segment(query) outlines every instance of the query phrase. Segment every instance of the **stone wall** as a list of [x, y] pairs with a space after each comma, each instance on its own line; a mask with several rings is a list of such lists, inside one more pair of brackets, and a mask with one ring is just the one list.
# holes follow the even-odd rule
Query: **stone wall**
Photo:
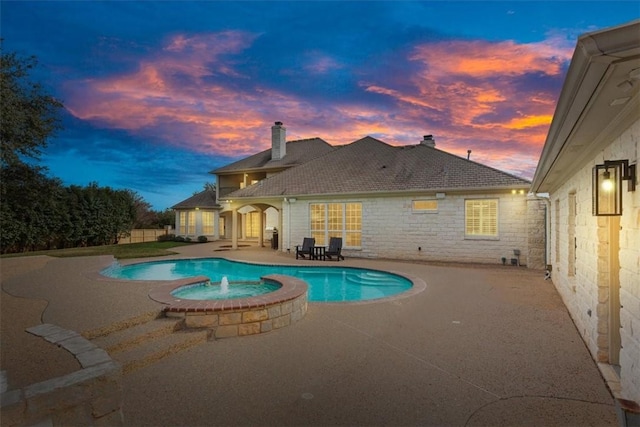
[[256, 308], [250, 308], [225, 312], [204, 311], [200, 312], [167, 312], [166, 317], [181, 317], [185, 319], [185, 325], [190, 328], [210, 328], [213, 332], [213, 336], [217, 339], [266, 333], [292, 324], [302, 319], [307, 312], [307, 293], [291, 301], [282, 302], [268, 307]]
[[121, 386], [122, 368], [110, 358], [106, 352], [73, 331], [66, 330], [50, 324], [44, 324], [28, 329], [28, 332], [42, 337], [52, 343], [60, 346], [73, 353], [81, 365], [82, 369], [67, 375], [34, 384], [24, 388], [5, 391], [1, 396], [1, 414], [2, 426], [26, 426], [30, 425], [57, 426], [124, 426]]
[[[434, 195], [428, 196], [420, 195], [401, 197], [356, 198], [323, 200], [319, 199], [298, 199], [296, 203], [290, 205], [291, 219], [286, 205], [282, 223], [291, 227], [291, 250], [301, 243], [304, 237], [308, 237], [310, 232], [309, 215], [309, 203], [329, 203], [362, 202], [362, 247], [357, 249], [343, 248], [344, 255], [355, 257], [434, 261], [500, 264], [503, 257], [509, 262], [514, 256], [514, 250], [520, 250], [520, 264], [540, 268], [544, 267], [544, 243], [543, 238], [544, 228], [538, 225], [544, 223], [544, 209], [540, 209], [536, 199], [530, 203], [527, 195], [504, 193], [488, 194], [445, 194], [444, 198], [436, 199]], [[499, 199], [499, 235], [495, 238], [481, 238], [465, 236], [465, 199]], [[438, 200], [438, 212], [417, 212], [412, 209], [412, 200], [430, 199]], [[286, 245], [281, 249], [286, 250]]]
[[[627, 184], [623, 182], [623, 213], [621, 217], [597, 217], [592, 215], [592, 169], [595, 164], [602, 164], [605, 160], [629, 159], [632, 164], [638, 164], [640, 149], [640, 121], [637, 121], [601, 153], [589, 162], [561, 187], [550, 195], [550, 259], [553, 266], [552, 278], [588, 348], [597, 362], [609, 362], [610, 326], [609, 322], [611, 289], [617, 273], [619, 284], [621, 349], [619, 354], [621, 397], [640, 402], [640, 186], [633, 192], [627, 192]], [[619, 233], [617, 242], [610, 242], [612, 233]], [[619, 271], [611, 272], [617, 263], [612, 257], [618, 257]], [[611, 254], [611, 247], [620, 249]]]

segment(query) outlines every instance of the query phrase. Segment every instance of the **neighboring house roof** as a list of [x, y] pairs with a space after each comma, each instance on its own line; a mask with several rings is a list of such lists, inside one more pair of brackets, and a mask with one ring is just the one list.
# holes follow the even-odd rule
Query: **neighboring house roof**
[[312, 159], [335, 149], [336, 148], [319, 138], [303, 139], [304, 140], [288, 141], [286, 144], [286, 154], [281, 160], [271, 160], [272, 149], [271, 148], [217, 169], [210, 172], [217, 175], [260, 170], [278, 170], [287, 168], [302, 164]]
[[175, 205], [170, 208], [175, 209], [184, 209], [205, 208], [215, 208], [220, 209], [221, 207], [216, 200], [216, 195], [215, 191], [205, 190], [196, 194], [187, 199], [182, 201]]
[[366, 137], [347, 145], [338, 147], [324, 155], [299, 166], [284, 171], [243, 189], [237, 190], [226, 197], [256, 197], [359, 193], [390, 192], [420, 190], [441, 191], [467, 189], [505, 189], [510, 188], [525, 189], [529, 187], [530, 181], [506, 173], [490, 167], [456, 156], [426, 145], [392, 146], [371, 137]]
[[588, 162], [638, 119], [640, 108], [640, 35], [640, 19], [629, 23], [608, 29], [586, 34], [579, 37], [537, 168], [533, 179], [532, 190], [536, 192], [550, 192], [562, 185]]

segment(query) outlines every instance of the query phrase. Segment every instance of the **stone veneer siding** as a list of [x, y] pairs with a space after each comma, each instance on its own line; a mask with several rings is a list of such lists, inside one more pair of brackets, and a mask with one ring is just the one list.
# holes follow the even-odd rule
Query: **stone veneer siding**
[[[323, 199], [297, 199], [296, 203], [284, 205], [282, 223], [290, 226], [290, 241], [281, 242], [281, 250], [294, 250], [310, 232], [309, 203], [333, 203], [362, 202], [362, 246], [358, 249], [343, 248], [343, 254], [353, 257], [476, 263], [501, 263], [501, 258], [505, 256], [508, 264], [514, 256], [514, 250], [520, 250], [520, 263], [535, 268], [544, 268], [544, 221], [544, 207], [537, 198], [521, 194], [513, 194], [509, 191], [500, 193], [482, 193], [466, 194], [446, 193], [444, 198], [436, 199], [435, 194], [418, 194], [405, 196], [358, 197]], [[499, 199], [498, 225], [499, 233], [498, 238], [470, 238], [465, 236], [465, 199]], [[413, 212], [412, 200], [434, 199], [438, 201], [438, 212]]]
[[[609, 362], [609, 229], [611, 218], [592, 216], [592, 169], [595, 164], [602, 164], [604, 160], [630, 159], [630, 163], [638, 164], [640, 133], [640, 120], [636, 122], [603, 151], [594, 158], [560, 188], [550, 194], [551, 210], [550, 260], [553, 266], [552, 279], [596, 362]], [[640, 402], [640, 186], [633, 192], [627, 192], [627, 183], [623, 182], [623, 214], [619, 219], [619, 263], [621, 347], [619, 358], [620, 368], [620, 391], [614, 390], [620, 397]], [[572, 227], [575, 231], [575, 255], [572, 254], [572, 244], [569, 231]], [[575, 197], [575, 214], [569, 204]], [[576, 267], [571, 269], [572, 257]]]
[[150, 297], [154, 300], [167, 305], [164, 310], [167, 317], [175, 317], [184, 318], [186, 327], [193, 328], [206, 328], [212, 330], [214, 338], [224, 338], [265, 333], [290, 325], [302, 319], [306, 314], [308, 305], [307, 301], [308, 289], [306, 282], [290, 276], [273, 274], [262, 278], [282, 284], [281, 288], [273, 292], [245, 299], [213, 300], [193, 300], [177, 299], [171, 295], [171, 291], [179, 287], [206, 282], [209, 279], [205, 276], [179, 280], [167, 285], [161, 286], [150, 292]]

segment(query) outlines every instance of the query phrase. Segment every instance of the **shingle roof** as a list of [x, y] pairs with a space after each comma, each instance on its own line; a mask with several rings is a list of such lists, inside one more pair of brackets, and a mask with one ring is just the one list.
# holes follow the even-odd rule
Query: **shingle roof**
[[221, 206], [217, 203], [216, 199], [216, 195], [215, 191], [205, 190], [201, 192], [194, 195], [187, 199], [186, 199], [171, 207], [173, 209], [192, 209], [197, 207], [200, 208], [221, 208]]
[[280, 169], [287, 168], [305, 163], [312, 159], [335, 149], [335, 148], [320, 138], [312, 138], [286, 142], [286, 154], [282, 160], [271, 160], [271, 149], [266, 150], [217, 169], [209, 172], [213, 174], [221, 174], [263, 169]]
[[392, 146], [371, 137], [366, 137], [347, 145], [338, 147], [334, 150], [305, 164], [284, 171], [258, 183], [236, 191], [228, 195], [235, 197], [264, 197], [269, 196], [385, 192], [416, 190], [496, 189], [515, 188], [529, 188], [529, 181], [426, 145]]

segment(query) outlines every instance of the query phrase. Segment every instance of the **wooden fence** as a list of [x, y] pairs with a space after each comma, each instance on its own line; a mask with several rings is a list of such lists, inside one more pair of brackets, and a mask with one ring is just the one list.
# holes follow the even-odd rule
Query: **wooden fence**
[[161, 236], [174, 233], [170, 227], [163, 229], [135, 229], [131, 230], [129, 237], [123, 237], [119, 239], [118, 244], [124, 244], [137, 243], [157, 241], [159, 236]]

